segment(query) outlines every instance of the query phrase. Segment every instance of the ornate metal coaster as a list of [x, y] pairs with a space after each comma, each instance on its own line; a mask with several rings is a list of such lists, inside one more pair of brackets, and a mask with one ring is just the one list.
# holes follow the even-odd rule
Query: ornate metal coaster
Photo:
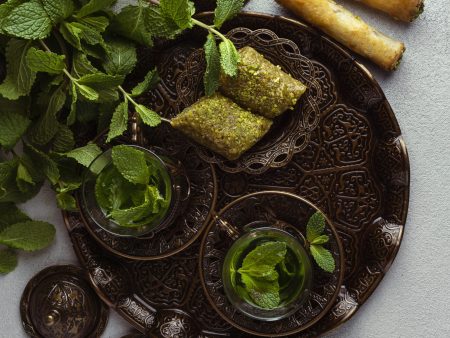
[[[143, 260], [155, 260], [175, 254], [193, 243], [199, 236], [208, 223], [211, 217], [211, 212], [215, 206], [217, 191], [217, 186], [214, 168], [199, 157], [193, 147], [186, 143], [178, 140], [176, 135], [167, 135], [166, 140], [168, 147], [166, 152], [182, 163], [190, 182], [190, 197], [183, 211], [171, 225], [142, 237], [123, 237], [117, 236], [103, 229], [81, 212], [79, 216], [93, 237], [107, 250], [119, 256], [130, 259]], [[163, 136], [161, 131], [159, 135]], [[173, 144], [177, 146], [168, 146]]]
[[[327, 110], [320, 112], [319, 125], [312, 133], [306, 147], [294, 156], [286, 166], [269, 170], [262, 175], [233, 174], [217, 170], [219, 187], [218, 210], [237, 198], [258, 191], [268, 190], [287, 191], [305, 197], [323, 210], [336, 227], [345, 251], [345, 279], [336, 303], [320, 321], [296, 336], [301, 337], [315, 337], [340, 325], [350, 318], [372, 294], [393, 262], [401, 243], [409, 202], [409, 163], [406, 148], [395, 116], [381, 89], [365, 68], [355, 61], [343, 48], [309, 27], [291, 19], [252, 13], [244, 13], [223, 26], [223, 33], [242, 26], [251, 30], [269, 29], [279, 37], [291, 40], [298, 46], [302, 55], [323, 66], [330, 75], [337, 92], [337, 103]], [[197, 270], [199, 245], [198, 241], [187, 249], [171, 257], [152, 262], [138, 262], [106, 255], [106, 251], [93, 240], [81, 223], [78, 214], [67, 214], [66, 223], [80, 261], [88, 270], [98, 293], [141, 331], [150, 332], [157, 327], [157, 312], [166, 309], [179, 309], [193, 317], [204, 336], [224, 335], [241, 336], [211, 308], [202, 289]], [[149, 94], [143, 101], [154, 102], [159, 111], [166, 109], [168, 114], [176, 114], [176, 83], [187, 57], [204, 42], [203, 37], [189, 34], [156, 48], [150, 53], [141, 50], [141, 65], [133, 81], [140, 81], [142, 74], [154, 66], [151, 61], [156, 59], [163, 80], [157, 91]], [[163, 128], [155, 128], [146, 133], [152, 145], [155, 139], [167, 149], [176, 149], [183, 138], [164, 138]], [[174, 60], [161, 59], [170, 49], [173, 53], [174, 48], [179, 51]], [[199, 16], [206, 22], [211, 16]]]
[[[266, 29], [251, 30], [246, 28], [235, 28], [228, 33], [228, 37], [233, 40], [237, 47], [251, 46], [257, 50], [273, 63], [280, 65], [282, 69], [307, 85], [308, 89], [295, 108], [276, 119], [274, 125], [266, 136], [255, 146], [244, 154], [237, 161], [228, 161], [223, 157], [201, 146], [196, 147], [201, 158], [210, 163], [215, 163], [223, 170], [231, 173], [244, 172], [255, 174], [260, 174], [271, 168], [284, 166], [291, 160], [293, 155], [306, 147], [310, 139], [311, 132], [318, 126], [320, 112], [325, 111], [337, 101], [337, 95], [330, 74], [320, 63], [310, 60], [302, 55], [298, 46], [290, 40], [279, 37], [270, 30]], [[172, 117], [194, 103], [204, 94], [203, 87], [203, 76], [206, 66], [203, 48], [182, 49], [175, 47], [168, 50], [162, 58], [164, 62], [159, 68], [162, 72], [162, 81], [156, 90], [149, 94], [145, 103], [164, 113], [168, 117]], [[171, 73], [176, 73], [172, 76], [164, 76], [166, 66]], [[185, 60], [180, 63], [180, 55], [184, 55]]]
[[240, 329], [251, 334], [260, 336], [281, 337], [300, 332], [311, 326], [323, 317], [334, 304], [340, 290], [344, 274], [344, 262], [343, 249], [336, 231], [329, 222], [324, 233], [330, 237], [330, 249], [337, 264], [333, 274], [325, 272], [314, 263], [312, 274], [313, 278], [312, 285], [308, 298], [295, 313], [284, 319], [270, 322], [253, 319], [236, 310], [226, 296], [223, 289], [222, 268], [226, 254], [234, 241], [226, 231], [222, 229], [221, 222], [226, 222], [241, 232], [247, 224], [264, 221], [271, 223], [277, 221], [292, 225], [306, 237], [306, 225], [310, 216], [318, 210], [304, 199], [292, 194], [283, 192], [264, 192], [247, 195], [236, 200], [220, 211], [208, 227], [202, 242], [200, 257], [201, 280], [208, 298], [212, 305], [226, 321]]
[[91, 288], [87, 280], [86, 272], [82, 269], [74, 266], [53, 266], [42, 271], [30, 280], [25, 289], [21, 301], [21, 314], [24, 328], [27, 334], [32, 337], [41, 338], [59, 337], [64, 338], [96, 338], [102, 335], [108, 319], [108, 309]]

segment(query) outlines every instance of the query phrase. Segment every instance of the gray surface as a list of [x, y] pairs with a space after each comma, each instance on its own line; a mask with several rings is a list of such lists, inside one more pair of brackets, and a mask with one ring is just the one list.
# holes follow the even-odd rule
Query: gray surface
[[[448, 0], [428, 0], [425, 14], [411, 25], [401, 24], [375, 12], [346, 1], [355, 12], [381, 30], [406, 42], [408, 50], [400, 69], [391, 75], [379, 71], [366, 62], [369, 69], [373, 71], [395, 111], [403, 131], [411, 158], [412, 182], [410, 210], [404, 240], [396, 261], [383, 281], [369, 300], [350, 321], [326, 337], [388, 337], [450, 337], [449, 305], [450, 301], [450, 289], [448, 281], [450, 274], [450, 225], [449, 191], [450, 177], [449, 119], [450, 97], [450, 15], [448, 9]], [[54, 200], [50, 189], [45, 189], [36, 199], [24, 205], [24, 209], [35, 218], [49, 221], [58, 225], [57, 239], [51, 248], [37, 254], [21, 256], [18, 270], [5, 277], [0, 277], [0, 337], [8, 338], [25, 337], [20, 324], [18, 305], [23, 288], [32, 276], [45, 267], [56, 264], [77, 263], [74, 255], [59, 212], [54, 205]], [[118, 338], [129, 330], [130, 326], [113, 313], [104, 337]], [[248, 10], [282, 14], [287, 14], [271, 0], [251, 0]]]

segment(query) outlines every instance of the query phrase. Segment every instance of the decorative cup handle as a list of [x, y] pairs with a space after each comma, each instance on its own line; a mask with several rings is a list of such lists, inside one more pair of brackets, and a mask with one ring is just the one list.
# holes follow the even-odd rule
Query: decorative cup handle
[[131, 142], [136, 145], [143, 146], [147, 145], [147, 141], [143, 134], [142, 122], [136, 112], [135, 111], [132, 115], [131, 120]]
[[214, 219], [218, 224], [220, 229], [221, 229], [226, 232], [228, 236], [234, 240], [235, 240], [240, 237], [240, 233], [238, 229], [232, 225], [227, 221], [223, 219], [218, 215], [217, 214], [213, 214]]

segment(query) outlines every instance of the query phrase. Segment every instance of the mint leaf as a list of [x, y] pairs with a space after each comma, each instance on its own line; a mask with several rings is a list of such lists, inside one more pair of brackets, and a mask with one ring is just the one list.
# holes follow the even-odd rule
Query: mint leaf
[[75, 145], [74, 135], [70, 128], [68, 126], [61, 124], [59, 127], [58, 131], [53, 140], [53, 151], [60, 153], [68, 152], [69, 151], [73, 149]]
[[[22, 203], [35, 196], [40, 190], [41, 184], [28, 185], [25, 190], [23, 185], [20, 190], [17, 185], [17, 181], [16, 179], [19, 162], [15, 157], [15, 159], [8, 161], [0, 163], [0, 203], [9, 202]], [[30, 168], [28, 167], [28, 171], [31, 172]]]
[[145, 158], [145, 154], [141, 150], [131, 147], [123, 145], [119, 145], [112, 148], [112, 159], [114, 165], [123, 177], [132, 183], [139, 184], [143, 184], [147, 185], [149, 181], [150, 175], [149, 169]]
[[9, 16], [13, 9], [14, 9], [23, 3], [23, 0], [9, 0], [5, 3], [0, 4], [0, 33], [4, 34], [5, 33], [3, 29], [5, 20]]
[[157, 188], [152, 186], [147, 186], [145, 193], [145, 198], [142, 204], [138, 206], [126, 209], [116, 209], [112, 210], [110, 214], [112, 218], [122, 226], [129, 227], [134, 227], [142, 225], [140, 221], [152, 214], [156, 214], [159, 210], [159, 201], [163, 200]]
[[87, 17], [77, 20], [81, 23], [94, 29], [99, 32], [104, 32], [109, 25], [109, 19], [103, 16], [100, 16], [96, 17]]
[[150, 5], [146, 11], [145, 23], [148, 32], [151, 36], [156, 37], [160, 37], [164, 38], [171, 39], [182, 32], [182, 31], [170, 18], [166, 18], [161, 12], [160, 6]]
[[86, 167], [89, 167], [92, 162], [102, 153], [102, 151], [97, 145], [93, 143], [89, 143], [89, 144], [83, 147], [77, 148], [69, 152], [65, 153], [65, 156], [71, 158], [75, 159], [77, 162]]
[[90, 87], [85, 85], [80, 84], [76, 84], [77, 88], [81, 95], [90, 101], [97, 101], [99, 98], [99, 94], [97, 91]]
[[148, 125], [152, 127], [154, 127], [160, 124], [161, 122], [161, 117], [154, 111], [148, 108], [143, 105], [137, 104], [139, 105], [135, 105], [136, 110], [143, 122]]
[[115, 0], [91, 0], [81, 8], [76, 15], [76, 17], [81, 18], [89, 15], [96, 12], [107, 9], [114, 3], [117, 1]]
[[323, 214], [318, 211], [312, 215], [309, 220], [306, 229], [307, 240], [311, 243], [314, 239], [322, 234], [325, 228], [325, 218]]
[[146, 92], [148, 90], [153, 88], [157, 85], [160, 80], [160, 78], [157, 72], [156, 68], [147, 73], [143, 81], [137, 85], [133, 89], [131, 93], [131, 96], [139, 96]]
[[233, 77], [237, 75], [238, 70], [239, 54], [234, 45], [230, 40], [226, 39], [226, 40], [222, 41], [219, 46], [221, 59], [221, 65], [222, 69], [226, 75]]
[[104, 43], [103, 38], [100, 32], [99, 32], [95, 29], [87, 25], [78, 22], [74, 22], [70, 24], [73, 26], [71, 27], [73, 27], [79, 31], [78, 36], [81, 39], [87, 43], [91, 45], [102, 44]]
[[19, 163], [17, 171], [16, 181], [19, 188], [20, 189], [26, 191], [27, 189], [27, 184], [29, 184], [34, 185], [34, 181], [26, 167], [21, 163]]
[[214, 24], [217, 28], [221, 28], [224, 22], [233, 18], [240, 12], [244, 5], [244, 0], [217, 0], [217, 6], [215, 12]]
[[190, 1], [186, 0], [160, 0], [161, 13], [168, 18], [169, 18], [181, 29], [185, 29], [193, 27], [192, 19], [193, 9], [193, 5]]
[[[94, 90], [98, 95], [97, 101], [101, 102], [113, 102], [118, 100], [118, 94], [117, 90], [119, 86], [123, 83], [125, 77], [119, 75], [114, 76], [101, 73], [91, 74], [85, 75], [78, 80], [77, 83], [79, 85], [86, 86]], [[91, 96], [92, 99], [95, 96]]]
[[106, 47], [106, 58], [103, 63], [103, 67], [108, 75], [127, 75], [133, 71], [136, 66], [137, 62], [137, 56], [136, 49], [134, 44], [125, 40], [115, 40], [107, 42]]
[[6, 249], [2, 250], [0, 250], [0, 274], [6, 274], [12, 272], [17, 266], [17, 256], [13, 251]]
[[108, 135], [106, 142], [108, 143], [114, 138], [122, 135], [126, 131], [128, 124], [128, 99], [119, 104], [113, 114]]
[[0, 232], [10, 225], [17, 223], [24, 222], [30, 220], [30, 218], [19, 209], [15, 204], [11, 203], [0, 203]]
[[136, 6], [129, 5], [123, 8], [121, 12], [114, 17], [111, 27], [117, 34], [141, 44], [151, 47], [153, 44], [152, 37], [150, 33], [147, 29], [146, 23], [146, 19], [148, 14], [148, 7], [142, 5]]
[[283, 260], [287, 252], [286, 243], [282, 242], [267, 242], [258, 246], [248, 254], [243, 260], [242, 269], [246, 270], [255, 269], [265, 265], [274, 267]]
[[44, 72], [52, 74], [58, 74], [62, 73], [65, 68], [65, 56], [54, 53], [40, 50], [33, 47], [28, 50], [26, 58], [27, 64], [30, 69], [35, 72]]
[[207, 63], [206, 71], [204, 75], [204, 82], [205, 92], [207, 96], [211, 96], [213, 94], [218, 90], [219, 86], [220, 68], [221, 70], [220, 60], [220, 56], [219, 52], [214, 35], [210, 33], [204, 46], [206, 59]]
[[314, 244], [321, 245], [327, 243], [329, 240], [329, 236], [327, 235], [322, 235], [317, 237], [309, 244]]
[[42, 249], [50, 245], [54, 238], [55, 234], [55, 230], [54, 226], [46, 222], [34, 221], [25, 221], [27, 222], [17, 223], [12, 225], [0, 232], [0, 244], [8, 246], [12, 248], [28, 251], [34, 251]]
[[56, 162], [51, 159], [47, 154], [37, 149], [28, 143], [24, 143], [24, 152], [30, 157], [34, 164], [49, 180], [52, 184], [56, 184], [60, 177], [60, 174]]
[[70, 44], [77, 49], [82, 50], [81, 41], [82, 30], [71, 23], [67, 22], [63, 22], [60, 26], [59, 30], [64, 39]]
[[136, 196], [142, 196], [142, 200], [143, 202], [145, 192], [139, 189], [133, 184], [126, 180], [114, 166], [111, 169], [103, 170], [99, 175], [96, 181], [95, 190], [96, 200], [102, 209], [108, 212], [112, 210], [120, 209], [123, 206], [131, 199], [131, 195]]
[[280, 300], [279, 289], [278, 281], [273, 281], [271, 282], [259, 280], [244, 273], [241, 277], [246, 289], [254, 303], [259, 306], [266, 309], [272, 309], [276, 308], [280, 304]]
[[56, 118], [57, 114], [63, 107], [65, 103], [66, 99], [66, 94], [64, 90], [64, 86], [59, 86], [52, 94], [48, 102], [47, 108], [44, 114], [42, 114], [37, 123], [32, 126], [29, 131], [28, 136], [31, 143], [39, 145], [45, 145], [49, 143], [53, 138], [56, 134], [59, 128], [59, 123]]
[[89, 60], [86, 55], [80, 52], [76, 51], [74, 54], [72, 64], [72, 74], [78, 78], [88, 74], [97, 73], [99, 72], [92, 64]]
[[77, 211], [77, 204], [75, 199], [70, 193], [66, 192], [61, 192], [63, 193], [58, 193], [56, 196], [57, 204], [58, 208], [68, 211]]
[[72, 0], [41, 0], [41, 1], [46, 12], [53, 24], [57, 24], [69, 17], [73, 12], [75, 8]]
[[274, 266], [270, 265], [257, 265], [259, 266], [254, 266], [246, 269], [242, 268], [241, 268], [237, 271], [241, 274], [246, 274], [250, 276], [255, 277], [262, 280], [269, 281], [273, 281], [278, 280], [279, 275], [278, 274]]
[[5, 55], [7, 63], [7, 75], [4, 81], [0, 86], [0, 94], [4, 97], [10, 100], [17, 100], [18, 98], [29, 94], [37, 75], [30, 69], [26, 61], [26, 56], [32, 43], [31, 41], [27, 41], [15, 39], [11, 39], [7, 46]]
[[34, 1], [24, 3], [13, 9], [7, 18], [5, 19], [3, 29], [10, 35], [28, 40], [44, 39], [50, 34], [52, 27], [52, 22], [44, 8], [40, 2]]
[[9, 149], [13, 148], [23, 135], [26, 131], [31, 123], [31, 121], [22, 115], [13, 113], [6, 112], [0, 114], [1, 123], [0, 124], [0, 143], [4, 148]]
[[325, 271], [330, 273], [334, 272], [335, 268], [335, 262], [333, 257], [330, 251], [326, 249], [321, 245], [317, 245], [312, 244], [310, 247], [311, 254], [318, 265], [321, 268]]

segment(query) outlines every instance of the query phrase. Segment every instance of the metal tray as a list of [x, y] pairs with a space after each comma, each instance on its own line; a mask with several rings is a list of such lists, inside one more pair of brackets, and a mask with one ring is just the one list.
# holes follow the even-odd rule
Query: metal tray
[[[337, 91], [337, 102], [321, 113], [318, 127], [313, 130], [305, 148], [294, 156], [286, 166], [269, 170], [259, 175], [244, 173], [233, 174], [217, 169], [218, 191], [217, 211], [235, 199], [249, 193], [264, 190], [275, 190], [295, 193], [308, 199], [320, 207], [336, 226], [345, 251], [345, 278], [337, 301], [328, 314], [313, 326], [295, 336], [302, 337], [318, 336], [349, 320], [371, 295], [393, 262], [401, 243], [409, 202], [409, 163], [406, 148], [395, 116], [381, 89], [370, 73], [340, 46], [310, 27], [290, 19], [255, 13], [244, 13], [222, 27], [225, 32], [241, 26], [250, 30], [269, 29], [279, 37], [291, 40], [299, 47], [302, 55], [324, 67]], [[209, 305], [199, 281], [198, 267], [199, 241], [175, 256], [152, 262], [134, 261], [109, 255], [89, 235], [78, 213], [65, 213], [65, 220], [76, 252], [82, 264], [88, 271], [93, 285], [100, 296], [141, 331], [165, 337], [209, 337], [225, 335], [236, 337], [244, 334], [232, 329]], [[163, 81], [158, 89], [165, 88], [164, 95], [158, 94], [144, 98], [145, 103], [178, 111], [182, 103], [177, 101], [176, 78], [182, 73], [189, 48], [195, 50], [202, 40], [201, 36], [187, 34], [172, 42], [161, 46], [156, 53], [145, 52], [140, 73], [153, 66], [149, 60], [160, 55], [166, 55], [171, 48], [187, 52], [172, 54], [174, 59], [158, 59]], [[158, 143], [163, 132], [145, 133], [151, 143]], [[212, 16], [205, 14], [201, 19], [207, 21]]]

